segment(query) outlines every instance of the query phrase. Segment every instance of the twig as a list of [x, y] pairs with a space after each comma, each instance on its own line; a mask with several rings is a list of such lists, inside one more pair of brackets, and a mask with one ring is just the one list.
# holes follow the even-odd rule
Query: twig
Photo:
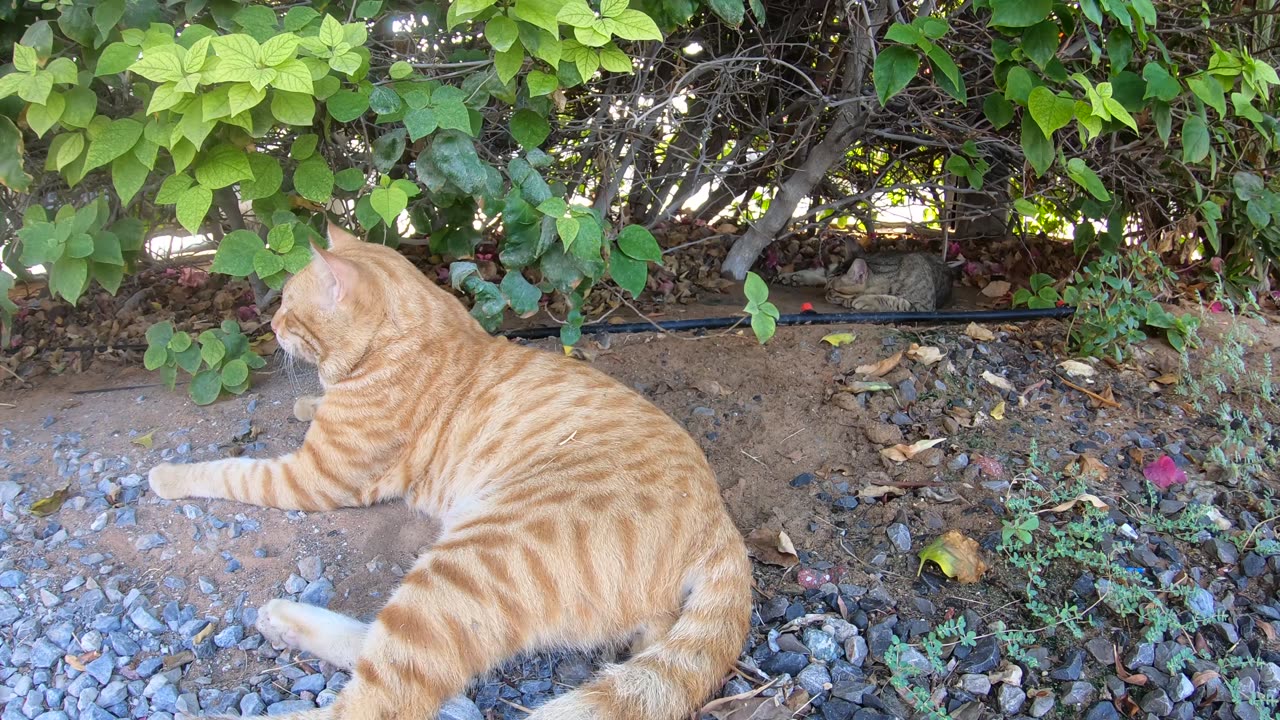
[[736, 701], [749, 699], [758, 695], [777, 684], [780, 676], [772, 679], [767, 683], [749, 691], [730, 696], [723, 697], [712, 701], [702, 707], [700, 714], [705, 714], [720, 707], [730, 704]]
[[763, 466], [767, 467], [767, 465], [760, 460], [760, 459], [756, 457], [751, 455], [744, 450], [740, 448], [740, 452], [749, 458]]
[[525, 713], [532, 714], [533, 710], [517, 703], [511, 701], [504, 698], [497, 698], [502, 702], [509, 706]]
[[1122, 406], [1115, 400], [1106, 398], [1096, 393], [1068, 381], [1059, 375], [1058, 378], [1068, 387], [1083, 393], [1099, 403], [1107, 405], [1111, 407], [1119, 408]]

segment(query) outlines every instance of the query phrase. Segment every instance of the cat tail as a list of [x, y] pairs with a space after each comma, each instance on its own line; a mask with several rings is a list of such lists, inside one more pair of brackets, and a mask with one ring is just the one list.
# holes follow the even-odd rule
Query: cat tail
[[718, 689], [740, 654], [748, 630], [752, 608], [751, 569], [740, 534], [730, 525], [685, 580], [689, 591], [679, 616], [668, 632], [658, 636], [652, 644], [623, 663], [605, 667], [593, 681], [536, 709], [526, 720], [678, 720], [689, 717], [711, 693]]

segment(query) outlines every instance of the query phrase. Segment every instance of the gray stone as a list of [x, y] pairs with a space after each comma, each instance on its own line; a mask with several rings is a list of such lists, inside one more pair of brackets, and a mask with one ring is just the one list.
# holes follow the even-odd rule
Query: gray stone
[[228, 626], [214, 635], [213, 642], [219, 648], [225, 649], [235, 646], [244, 639], [244, 630], [243, 626], [237, 624]]
[[1195, 692], [1195, 687], [1191, 680], [1184, 674], [1178, 674], [1171, 678], [1168, 687], [1168, 693], [1173, 702], [1177, 703], [1190, 697]]
[[850, 664], [859, 667], [863, 665], [869, 653], [866, 639], [861, 636], [855, 636], [845, 643], [846, 656]]
[[162, 623], [143, 607], [138, 605], [129, 615], [129, 618], [139, 629], [152, 634], [162, 633], [168, 630], [167, 626]]
[[65, 653], [62, 649], [47, 639], [41, 638], [31, 648], [30, 662], [33, 667], [38, 668], [53, 668]]
[[975, 674], [988, 672], [993, 669], [999, 664], [1001, 657], [999, 645], [996, 636], [989, 636], [978, 641], [966, 657], [960, 660], [956, 667], [956, 673], [971, 673]]
[[1090, 683], [1082, 681], [1068, 682], [1063, 689], [1060, 698], [1061, 703], [1068, 706], [1080, 706], [1085, 704], [1091, 700], [1096, 692], [1094, 686]]
[[1026, 701], [1026, 693], [1020, 688], [1009, 685], [1002, 685], [998, 694], [998, 698], [1001, 710], [1008, 715], [1015, 715], [1020, 712]]
[[961, 688], [970, 694], [981, 697], [987, 695], [991, 689], [991, 681], [985, 674], [969, 673], [961, 676], [960, 680]]
[[1031, 717], [1038, 718], [1042, 717], [1049, 713], [1054, 707], [1056, 703], [1055, 697], [1052, 693], [1047, 692], [1043, 693], [1038, 693], [1034, 698], [1028, 713]]
[[248, 717], [259, 716], [265, 713], [266, 709], [266, 705], [257, 693], [248, 693], [240, 701], [239, 706], [242, 716]]
[[334, 587], [330, 581], [324, 578], [322, 578], [309, 584], [300, 596], [301, 601], [313, 605], [323, 607], [327, 607], [332, 598]]
[[1206, 589], [1197, 587], [1187, 597], [1187, 606], [1192, 612], [1201, 617], [1208, 617], [1213, 615], [1216, 610], [1216, 604], [1212, 595]]
[[1091, 706], [1084, 716], [1084, 720], [1120, 720], [1120, 716], [1111, 701], [1100, 701]]
[[109, 683], [115, 668], [115, 657], [113, 653], [107, 652], [85, 666], [86, 672], [95, 678], [101, 685], [105, 685]]
[[893, 523], [886, 530], [886, 534], [897, 550], [901, 553], [908, 553], [911, 549], [911, 535], [906, 525], [899, 523]]
[[0, 572], [0, 588], [12, 589], [20, 586], [26, 580], [26, 574], [18, 570], [11, 570]]
[[303, 592], [306, 588], [308, 581], [296, 574], [290, 574], [284, 584], [284, 591], [290, 594], [297, 594]]
[[138, 538], [135, 542], [135, 548], [139, 551], [148, 551], [166, 545], [167, 541], [165, 537], [157, 533], [152, 533]]
[[295, 695], [299, 695], [303, 692], [308, 691], [313, 693], [317, 693], [324, 689], [326, 684], [324, 676], [318, 673], [314, 673], [303, 677], [295, 681], [290, 688], [290, 692]]
[[310, 556], [299, 561], [298, 566], [299, 575], [308, 582], [313, 582], [320, 579], [323, 573], [323, 561], [317, 556]]
[[835, 640], [831, 635], [817, 628], [807, 628], [804, 633], [803, 639], [806, 647], [815, 659], [829, 663], [840, 657], [841, 651]]
[[438, 720], [483, 720], [483, 716], [475, 703], [463, 696], [458, 696], [445, 703], [441, 708], [438, 715]]
[[915, 669], [916, 674], [927, 676], [933, 674], [934, 669], [928, 658], [922, 653], [914, 647], [907, 645], [903, 645], [899, 657], [899, 661], [905, 665]]
[[1115, 648], [1111, 641], [1100, 637], [1094, 638], [1085, 643], [1085, 647], [1098, 663], [1109, 666], [1114, 664], [1115, 658]]
[[276, 716], [299, 712], [305, 712], [316, 708], [314, 702], [307, 700], [284, 700], [270, 705], [267, 709], [267, 716]]
[[1130, 650], [1125, 656], [1123, 660], [1125, 667], [1131, 670], [1135, 670], [1141, 666], [1148, 666], [1153, 664], [1155, 659], [1155, 646], [1151, 643], [1140, 643]]
[[812, 696], [816, 696], [825, 692], [827, 685], [831, 683], [831, 676], [825, 665], [815, 663], [809, 665], [796, 676], [796, 682]]
[[1155, 688], [1145, 694], [1139, 704], [1143, 711], [1162, 717], [1169, 715], [1174, 711], [1174, 703], [1163, 689]]
[[128, 698], [128, 688], [125, 682], [117, 680], [106, 685], [99, 693], [97, 697], [97, 702], [104, 707], [109, 707], [124, 701]]
[[1050, 672], [1050, 678], [1057, 681], [1074, 681], [1079, 680], [1083, 672], [1083, 664], [1085, 655], [1084, 651], [1077, 648], [1068, 651], [1063, 665]]
[[1273, 662], [1266, 662], [1258, 667], [1259, 677], [1262, 686], [1267, 689], [1272, 689], [1280, 686], [1280, 666]]

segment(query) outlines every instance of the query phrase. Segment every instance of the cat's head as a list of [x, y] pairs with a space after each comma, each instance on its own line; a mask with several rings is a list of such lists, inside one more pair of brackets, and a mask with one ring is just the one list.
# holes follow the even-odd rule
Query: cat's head
[[863, 258], [855, 258], [848, 271], [843, 276], [838, 276], [831, 281], [830, 288], [841, 296], [848, 297], [856, 297], [866, 292], [867, 284], [871, 275], [869, 266]]
[[330, 246], [327, 250], [312, 244], [312, 261], [285, 283], [280, 306], [270, 323], [281, 348], [291, 356], [316, 365], [325, 379], [341, 379], [374, 351], [403, 334], [449, 332], [451, 325], [476, 325], [457, 300], [428, 281], [416, 267], [396, 251], [382, 245], [364, 242], [349, 232], [330, 223], [328, 234]]

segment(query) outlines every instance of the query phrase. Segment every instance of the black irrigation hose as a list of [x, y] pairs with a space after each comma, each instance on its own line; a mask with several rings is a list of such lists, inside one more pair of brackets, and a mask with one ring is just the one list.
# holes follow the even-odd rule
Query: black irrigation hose
[[[933, 312], [868, 312], [806, 313], [782, 315], [776, 320], [778, 326], [801, 325], [916, 323], [949, 324], [968, 322], [1006, 322], [1068, 318], [1074, 314], [1076, 308], [1069, 306], [1041, 309], [1016, 309], [1005, 310]], [[661, 330], [666, 331], [694, 330], [728, 328], [747, 321], [745, 315], [709, 318], [613, 324], [597, 323], [582, 326], [581, 332], [631, 333]], [[560, 326], [507, 330], [498, 334], [512, 339], [538, 339], [560, 335]]]

